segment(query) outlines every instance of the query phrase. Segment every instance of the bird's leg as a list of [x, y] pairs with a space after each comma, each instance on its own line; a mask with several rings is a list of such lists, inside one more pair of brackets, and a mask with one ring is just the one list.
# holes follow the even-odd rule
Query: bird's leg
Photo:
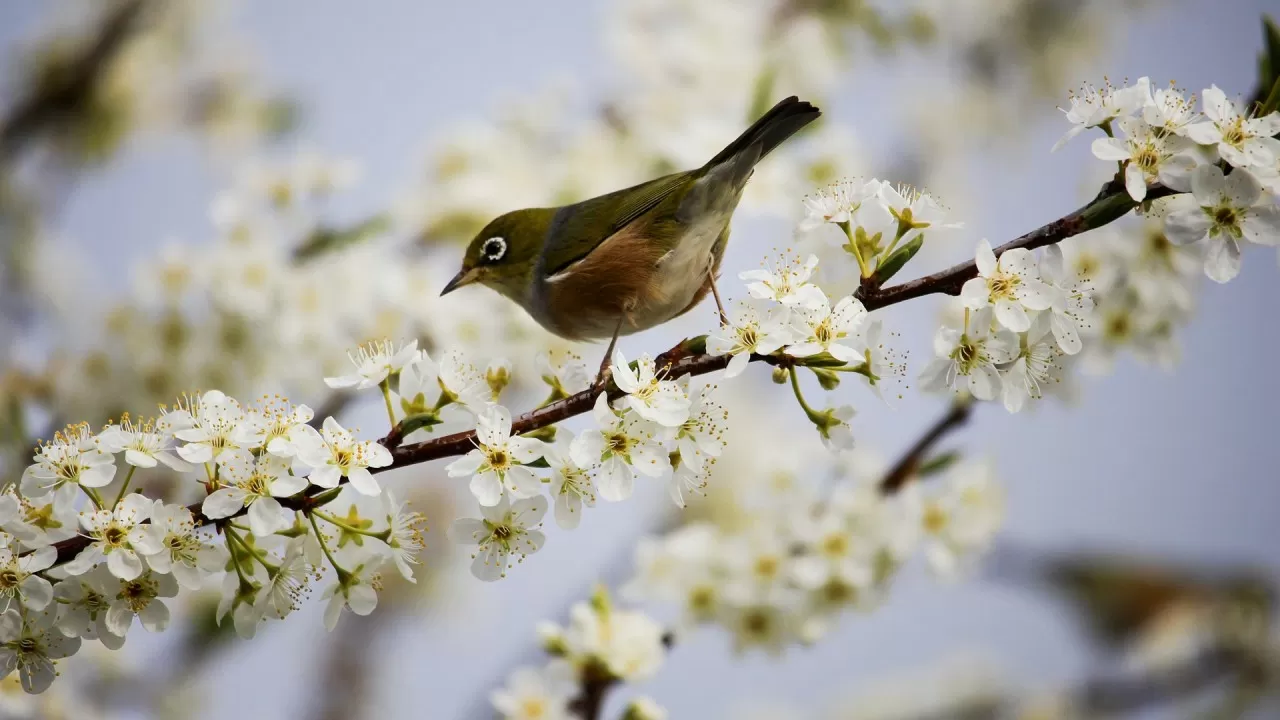
[[729, 321], [725, 309], [717, 288], [715, 273], [715, 267], [714, 264], [708, 268], [708, 280], [717, 309], [721, 326], [729, 326]]
[[595, 383], [595, 389], [602, 390], [609, 380], [609, 369], [610, 363], [620, 332], [621, 327], [623, 322], [626, 317], [625, 313], [620, 315], [616, 326], [608, 346], [600, 364], [598, 374]]

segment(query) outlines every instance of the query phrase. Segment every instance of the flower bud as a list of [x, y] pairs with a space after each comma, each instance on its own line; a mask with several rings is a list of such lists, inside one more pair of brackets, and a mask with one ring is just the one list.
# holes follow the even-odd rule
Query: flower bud
[[784, 367], [775, 367], [772, 372], [771, 377], [772, 381], [776, 384], [782, 385], [787, 383], [789, 379], [789, 373]]

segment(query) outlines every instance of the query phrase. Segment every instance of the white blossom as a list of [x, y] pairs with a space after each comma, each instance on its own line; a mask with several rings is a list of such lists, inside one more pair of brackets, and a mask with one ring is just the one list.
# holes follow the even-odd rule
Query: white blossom
[[75, 487], [96, 488], [108, 485], [114, 477], [116, 468], [112, 454], [102, 451], [87, 424], [71, 425], [55, 434], [54, 440], [39, 447], [33, 456], [34, 463], [24, 470], [21, 481], [22, 495], [33, 496], [53, 491], [74, 493]]
[[127, 634], [135, 615], [146, 630], [153, 632], [161, 632], [167, 628], [170, 620], [170, 611], [161, 599], [175, 597], [180, 589], [174, 576], [149, 571], [131, 579], [119, 579], [106, 614], [106, 626], [113, 634], [123, 637]]
[[539, 669], [524, 667], [518, 668], [510, 676], [505, 687], [492, 693], [491, 702], [503, 720], [572, 720], [575, 716], [570, 710], [570, 703], [579, 691], [576, 672], [571, 664], [562, 660], [556, 660]]
[[1118, 119], [1117, 126], [1125, 134], [1125, 138], [1107, 137], [1095, 139], [1091, 150], [1097, 159], [1125, 163], [1124, 174], [1126, 189], [1133, 200], [1140, 202], [1146, 198], [1148, 184], [1157, 181], [1174, 190], [1185, 191], [1189, 189], [1189, 177], [1196, 164], [1195, 159], [1184, 152], [1192, 147], [1192, 141], [1175, 134], [1170, 134], [1135, 117], [1126, 117]]
[[978, 276], [965, 282], [960, 294], [966, 308], [977, 310], [993, 306], [995, 318], [1006, 328], [1015, 332], [1025, 332], [1031, 325], [1027, 310], [1037, 311], [1049, 308], [1057, 298], [1057, 293], [1039, 277], [1035, 259], [1031, 252], [1023, 248], [1016, 248], [1006, 251], [997, 259], [989, 242], [984, 239], [979, 244], [975, 258]]
[[482, 519], [462, 518], [455, 521], [450, 532], [457, 543], [479, 546], [471, 564], [471, 573], [480, 580], [493, 581], [505, 576], [513, 561], [520, 562], [528, 555], [537, 552], [545, 542], [545, 535], [538, 528], [547, 510], [547, 500], [540, 495], [511, 503], [504, 494], [494, 506], [480, 506]]
[[324, 420], [319, 437], [306, 441], [298, 449], [298, 458], [312, 469], [307, 477], [310, 483], [323, 488], [333, 488], [339, 485], [342, 477], [346, 477], [357, 491], [366, 495], [375, 496], [381, 492], [380, 486], [368, 468], [382, 468], [390, 465], [393, 460], [391, 453], [378, 442], [370, 440], [358, 440], [331, 416]]
[[339, 389], [346, 388], [365, 389], [377, 386], [388, 378], [400, 372], [406, 365], [415, 361], [420, 357], [415, 339], [398, 349], [390, 339], [368, 343], [359, 347], [354, 355], [349, 354], [349, 359], [355, 367], [355, 372], [347, 375], [325, 378], [325, 383], [331, 388]]
[[276, 499], [294, 495], [306, 489], [309, 483], [308, 478], [291, 474], [289, 461], [278, 455], [264, 454], [247, 461], [237, 461], [222, 468], [219, 474], [220, 487], [204, 498], [201, 511], [210, 519], [219, 519], [233, 516], [248, 506], [247, 517], [254, 536], [265, 537], [290, 526], [292, 517]]
[[1274, 164], [1280, 156], [1280, 141], [1272, 137], [1280, 133], [1280, 113], [1274, 112], [1262, 118], [1250, 118], [1239, 104], [1229, 99], [1215, 84], [1201, 94], [1207, 121], [1190, 125], [1186, 129], [1187, 135], [1198, 144], [1214, 146], [1221, 157], [1235, 168], [1268, 167]]
[[841, 299], [833, 309], [825, 297], [816, 307], [802, 309], [796, 313], [796, 321], [793, 326], [796, 341], [786, 349], [786, 354], [797, 357], [808, 357], [826, 352], [842, 362], [850, 362], [863, 356], [863, 349], [850, 344], [858, 341], [860, 327], [866, 321], [867, 312], [861, 302], [851, 296]]
[[150, 522], [140, 528], [151, 537], [151, 548], [159, 548], [158, 552], [143, 555], [147, 565], [157, 573], [172, 574], [182, 588], [190, 590], [200, 589], [205, 579], [220, 571], [224, 565], [226, 557], [219, 547], [209, 542], [200, 534], [190, 510], [182, 505], [170, 504], [157, 500], [150, 516]]
[[1087, 85], [1069, 96], [1070, 105], [1064, 112], [1072, 127], [1053, 147], [1053, 151], [1057, 151], [1069, 140], [1089, 128], [1107, 125], [1116, 118], [1133, 114], [1142, 108], [1149, 93], [1150, 83], [1148, 77], [1141, 77], [1134, 86], [1116, 88], [1107, 83], [1097, 88]]
[[332, 631], [336, 626], [344, 609], [348, 609], [356, 615], [367, 616], [376, 609], [381, 580], [378, 571], [380, 560], [371, 556], [366, 562], [358, 566], [354, 570], [341, 572], [337, 580], [325, 590], [321, 599], [327, 601], [324, 613], [324, 622], [326, 629]]
[[1018, 353], [1018, 337], [1013, 333], [1002, 328], [992, 333], [990, 310], [975, 312], [963, 329], [944, 326], [937, 331], [934, 340], [935, 359], [926, 366], [919, 378], [921, 388], [927, 392], [940, 392], [950, 389], [965, 389], [979, 400], [991, 400], [996, 398], [1002, 390], [1002, 382], [996, 366], [1012, 361]]
[[6, 533], [0, 532], [0, 613], [17, 604], [29, 611], [43, 610], [53, 600], [53, 589], [48, 580], [37, 574], [53, 565], [57, 558], [57, 550], [51, 546], [44, 546], [26, 554], [13, 544], [13, 538]]
[[1050, 328], [1059, 348], [1068, 355], [1074, 355], [1081, 350], [1080, 330], [1090, 326], [1094, 307], [1091, 282], [1066, 268], [1061, 248], [1055, 244], [1044, 248], [1039, 263], [1039, 271], [1042, 278], [1057, 291], [1054, 302], [1050, 308], [1051, 315]]
[[583, 506], [594, 507], [596, 499], [594, 482], [589, 469], [581, 466], [574, 460], [571, 449], [574, 436], [568, 430], [560, 429], [556, 435], [555, 442], [546, 446], [544, 456], [551, 470], [550, 494], [554, 499], [554, 516], [558, 526], [567, 529], [577, 528], [581, 519]]
[[471, 492], [482, 506], [495, 507], [508, 493], [517, 498], [529, 498], [541, 492], [541, 480], [526, 464], [536, 461], [543, 453], [543, 443], [535, 439], [512, 435], [512, 420], [509, 410], [499, 405], [491, 405], [478, 414], [476, 432], [477, 447], [448, 466], [447, 471], [450, 477], [471, 477], [470, 486]]
[[629, 408], [643, 418], [666, 427], [678, 427], [688, 418], [690, 402], [687, 392], [676, 382], [659, 377], [653, 359], [645, 353], [637, 361], [634, 372], [619, 349], [614, 355], [611, 367], [612, 376], [619, 389], [626, 394], [616, 402], [619, 408]]
[[1280, 211], [1269, 198], [1263, 198], [1258, 180], [1249, 172], [1238, 168], [1227, 177], [1216, 165], [1201, 165], [1192, 175], [1192, 200], [1182, 196], [1175, 198], [1178, 209], [1167, 214], [1165, 229], [1169, 240], [1177, 244], [1188, 244], [1208, 238], [1208, 247], [1204, 263], [1205, 274], [1215, 282], [1224, 283], [1238, 275], [1241, 264], [1240, 241], [1245, 240], [1258, 244], [1274, 246], [1280, 243]]
[[177, 472], [186, 472], [192, 470], [193, 466], [173, 453], [170, 447], [174, 438], [171, 434], [162, 430], [151, 420], [136, 421], [126, 413], [118, 424], [105, 427], [97, 436], [105, 452], [114, 453], [125, 452], [125, 462], [134, 467], [151, 468], [160, 463]]
[[739, 278], [747, 282], [747, 289], [752, 297], [774, 301], [786, 308], [815, 308], [820, 306], [825, 296], [821, 289], [809, 281], [818, 263], [818, 258], [814, 255], [810, 255], [802, 262], [795, 258], [789, 259], [783, 258], [776, 269], [765, 268], [745, 271], [739, 274]]
[[669, 456], [659, 437], [659, 432], [665, 435], [664, 428], [632, 414], [618, 414], [609, 407], [605, 393], [600, 393], [593, 410], [593, 415], [599, 427], [585, 430], [577, 436], [571, 446], [571, 457], [581, 466], [588, 467], [598, 465], [597, 480], [601, 498], [613, 502], [627, 499], [633, 491], [635, 473], [657, 478], [670, 471]]
[[23, 688], [27, 693], [41, 693], [49, 687], [57, 673], [54, 661], [73, 655], [79, 648], [81, 639], [66, 636], [55, 627], [56, 609], [50, 608], [42, 612], [33, 612], [23, 616], [15, 609], [10, 609], [0, 614], [0, 680], [16, 670]]
[[249, 456], [248, 449], [237, 441], [239, 424], [244, 420], [244, 413], [238, 401], [215, 389], [201, 395], [187, 398], [185, 406], [180, 404], [176, 410], [165, 415], [165, 421], [174, 424], [176, 438], [185, 442], [177, 451], [183, 460], [197, 465], [212, 462], [222, 465], [237, 460], [243, 460]]
[[144, 565], [138, 553], [148, 555], [158, 553], [160, 549], [142, 523], [149, 518], [153, 508], [153, 502], [141, 494], [129, 494], [113, 509], [81, 512], [80, 521], [92, 542], [70, 562], [63, 566], [66, 571], [73, 575], [83, 574], [104, 560], [112, 574], [123, 580], [133, 580], [143, 573]]
[[730, 378], [737, 376], [746, 368], [753, 354], [769, 355], [793, 341], [790, 328], [785, 319], [770, 312], [758, 301], [738, 301], [729, 315], [728, 324], [719, 326], [706, 340], [706, 351], [712, 355], [732, 355], [723, 377]]

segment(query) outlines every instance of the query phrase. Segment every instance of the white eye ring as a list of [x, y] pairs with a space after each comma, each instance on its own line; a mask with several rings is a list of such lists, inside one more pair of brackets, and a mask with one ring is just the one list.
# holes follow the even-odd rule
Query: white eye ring
[[505, 254], [507, 250], [507, 244], [504, 238], [496, 236], [486, 240], [482, 247], [482, 254], [485, 259], [491, 262], [500, 260]]

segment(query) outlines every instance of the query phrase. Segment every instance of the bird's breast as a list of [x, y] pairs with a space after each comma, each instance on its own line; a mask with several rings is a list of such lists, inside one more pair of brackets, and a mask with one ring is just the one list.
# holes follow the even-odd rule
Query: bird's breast
[[623, 335], [638, 332], [666, 322], [688, 310], [703, 289], [716, 258], [716, 244], [729, 222], [728, 213], [723, 217], [706, 217], [687, 227], [675, 242], [658, 242], [648, 236], [643, 225], [636, 223], [616, 233], [580, 260], [553, 275], [537, 277], [529, 311], [537, 321], [553, 333], [572, 340], [608, 339], [616, 331]]

